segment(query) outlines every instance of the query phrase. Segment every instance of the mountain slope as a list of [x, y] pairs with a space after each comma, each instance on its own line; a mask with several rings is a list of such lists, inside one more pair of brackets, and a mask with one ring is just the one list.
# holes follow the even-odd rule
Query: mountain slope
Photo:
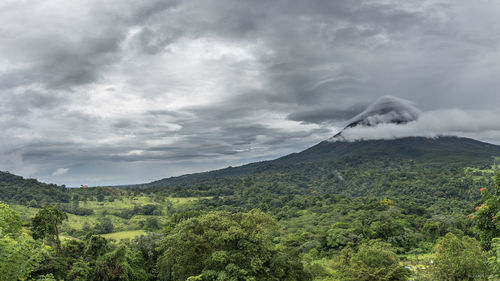
[[423, 165], [445, 168], [475, 166], [487, 166], [491, 161], [491, 156], [500, 156], [500, 146], [490, 144], [467, 138], [451, 137], [428, 138], [422, 137], [410, 137], [391, 140], [371, 140], [350, 142], [342, 141], [331, 142], [325, 141], [301, 152], [288, 155], [275, 160], [253, 163], [237, 167], [232, 167], [208, 172], [192, 174], [168, 178], [142, 185], [140, 187], [173, 187], [181, 185], [193, 185], [202, 184], [208, 181], [229, 181], [233, 178], [238, 178], [242, 176], [258, 176], [262, 174], [276, 172], [284, 173], [297, 172], [297, 167], [307, 165], [323, 169], [325, 173], [331, 173], [331, 169], [340, 170], [345, 166], [371, 165], [383, 161], [387, 163], [402, 161], [410, 161]]
[[[491, 156], [500, 156], [500, 146], [489, 144], [468, 138], [452, 137], [439, 137], [435, 138], [417, 137], [412, 137], [384, 140], [347, 140], [344, 132], [356, 127], [369, 127], [374, 128], [382, 124], [393, 124], [397, 126], [404, 126], [409, 123], [417, 121], [421, 112], [411, 101], [389, 96], [382, 96], [363, 111], [351, 119], [346, 127], [329, 139], [301, 152], [288, 155], [275, 160], [253, 163], [237, 167], [164, 179], [139, 186], [156, 188], [184, 186], [189, 189], [193, 184], [208, 191], [213, 187], [226, 186], [237, 183], [244, 176], [258, 177], [262, 182], [276, 181], [283, 184], [304, 186], [318, 180], [323, 176], [319, 171], [328, 174], [351, 168], [372, 170], [381, 166], [404, 166], [409, 163], [413, 163], [409, 169], [415, 164], [425, 167], [444, 168], [461, 168], [469, 166], [481, 166], [486, 167], [491, 161]], [[277, 175], [285, 175], [287, 179], [275, 177]], [[302, 182], [298, 183], [296, 178], [303, 178]]]
[[324, 141], [310, 148], [299, 153], [290, 154], [279, 159], [276, 161], [293, 163], [309, 161], [315, 162], [320, 161], [325, 161], [338, 160], [349, 157], [361, 157], [365, 158], [376, 157], [385, 157], [391, 159], [405, 159], [424, 160], [438, 163], [453, 160], [464, 165], [473, 164], [479, 162], [489, 161], [490, 157], [494, 155], [500, 155], [500, 146], [490, 144], [467, 138], [451, 137], [425, 138], [427, 137], [408, 137], [404, 138], [387, 140], [371, 140], [350, 142], [342, 141], [332, 142]]

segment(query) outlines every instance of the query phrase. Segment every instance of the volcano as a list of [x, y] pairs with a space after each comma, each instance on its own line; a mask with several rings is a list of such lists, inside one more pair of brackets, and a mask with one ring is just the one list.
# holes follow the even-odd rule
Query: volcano
[[345, 165], [378, 165], [378, 163], [400, 163], [409, 161], [421, 165], [438, 168], [452, 167], [456, 168], [480, 165], [484, 167], [490, 164], [492, 156], [500, 156], [500, 146], [482, 142], [473, 139], [454, 136], [428, 137], [412, 137], [349, 141], [343, 135], [346, 131], [356, 127], [370, 127], [375, 128], [381, 124], [394, 124], [398, 126], [403, 126], [418, 119], [421, 111], [410, 101], [390, 96], [383, 96], [370, 105], [363, 111], [351, 119], [343, 129], [332, 137], [298, 153], [293, 153], [274, 160], [258, 162], [237, 167], [233, 167], [207, 172], [168, 178], [139, 186], [146, 187], [165, 187], [213, 184], [215, 182], [243, 176], [253, 176], [258, 177], [264, 174], [281, 173], [293, 178], [299, 172], [303, 177], [305, 172], [299, 171], [303, 165], [323, 170], [328, 174], [332, 168], [341, 169]]

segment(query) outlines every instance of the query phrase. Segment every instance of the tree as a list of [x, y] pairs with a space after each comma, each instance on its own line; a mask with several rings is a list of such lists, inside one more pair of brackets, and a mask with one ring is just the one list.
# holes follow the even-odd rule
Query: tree
[[61, 255], [61, 252], [57, 252], [52, 249], [49, 251], [47, 251], [43, 254], [43, 258], [37, 267], [33, 271], [31, 275], [36, 278], [47, 275], [51, 274], [57, 280], [62, 280], [66, 279], [66, 276], [68, 268], [68, 264], [66, 258]]
[[158, 259], [161, 255], [160, 242], [163, 237], [163, 235], [159, 233], [150, 232], [145, 235], [141, 235], [136, 237], [132, 240], [130, 244], [130, 248], [135, 251], [142, 260], [144, 265], [141, 267], [147, 270], [147, 272], [157, 272], [156, 268]]
[[94, 276], [94, 280], [105, 281], [124, 280], [145, 281], [149, 279], [149, 276], [144, 269], [137, 266], [129, 248], [124, 245], [122, 245], [113, 251], [105, 254], [99, 257], [96, 263]]
[[7, 205], [0, 203], [0, 281], [21, 280], [25, 280], [29, 278], [34, 269], [38, 266], [43, 258], [43, 253], [45, 253], [47, 249], [42, 248], [40, 244], [35, 242], [29, 235], [21, 231], [21, 224], [18, 213], [14, 211]]
[[86, 261], [90, 262], [94, 264], [98, 257], [102, 256], [103, 255], [110, 250], [110, 246], [108, 240], [101, 236], [88, 234], [85, 239], [86, 245], [84, 251], [84, 255], [86, 259]]
[[47, 239], [50, 245], [56, 245], [56, 249], [60, 252], [61, 248], [61, 245], [59, 237], [59, 226], [63, 221], [68, 219], [67, 214], [62, 211], [55, 206], [45, 206], [38, 212], [32, 220], [32, 224], [33, 238], [38, 239]]
[[84, 261], [83, 258], [79, 258], [71, 267], [71, 268], [68, 273], [67, 278], [68, 280], [77, 281], [85, 281], [90, 280], [92, 273], [92, 269], [89, 264], [89, 263]]
[[491, 191], [484, 187], [480, 189], [482, 198], [471, 217], [472, 217], [476, 228], [477, 229], [483, 246], [487, 249], [489, 249], [493, 238], [500, 237], [500, 171], [495, 176]]
[[105, 197], [104, 194], [100, 193], [98, 194], [97, 194], [96, 198], [98, 202], [103, 202]]
[[145, 222], [145, 226], [146, 230], [150, 231], [154, 231], [159, 229], [160, 227], [158, 219], [155, 217], [148, 217]]
[[38, 276], [37, 277], [35, 281], [56, 281], [58, 280], [54, 278], [53, 274], [48, 274], [44, 275]]
[[68, 263], [68, 264], [72, 264], [76, 261], [83, 257], [84, 252], [86, 245], [83, 241], [74, 239], [70, 239], [65, 241], [62, 243], [62, 254], [66, 259]]
[[343, 248], [345, 246], [349, 243], [357, 243], [362, 237], [355, 228], [352, 227], [352, 224], [337, 222], [327, 231], [325, 239], [326, 245], [327, 247], [335, 249]]
[[358, 250], [354, 251], [350, 248], [344, 248], [341, 253], [340, 270], [343, 276], [341, 280], [352, 281], [394, 281], [407, 280], [410, 275], [410, 271], [399, 264], [399, 260], [391, 244], [377, 240], [370, 240], [370, 241], [360, 244]]
[[483, 252], [478, 241], [473, 238], [467, 236], [459, 237], [451, 233], [448, 233], [437, 242], [434, 248], [435, 256], [434, 263], [435, 273], [437, 280], [457, 281], [462, 280], [488, 280], [489, 270], [487, 264], [488, 259], [485, 252]]
[[208, 280], [310, 280], [309, 275], [304, 272], [302, 265], [296, 256], [290, 256], [279, 251], [272, 241], [277, 234], [277, 224], [269, 215], [257, 210], [253, 210], [247, 213], [214, 212], [182, 221], [171, 230], [163, 242], [164, 253], [158, 263], [159, 276], [164, 280]]
[[102, 221], [95, 226], [95, 230], [97, 234], [103, 234], [112, 233], [114, 229], [114, 226], [110, 219], [111, 218], [105, 217]]
[[488, 262], [491, 268], [493, 273], [496, 277], [500, 277], [500, 238], [494, 238], [492, 241], [492, 247], [491, 249], [492, 257], [488, 259]]
[[0, 203], [0, 235], [4, 235], [18, 233], [21, 229], [21, 222], [19, 214], [13, 210], [7, 205], [3, 203]]

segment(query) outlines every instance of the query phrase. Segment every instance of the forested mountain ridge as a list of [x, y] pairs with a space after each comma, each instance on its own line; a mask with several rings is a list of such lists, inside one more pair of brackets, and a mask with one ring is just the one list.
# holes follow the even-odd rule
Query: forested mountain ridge
[[296, 163], [338, 160], [346, 158], [361, 157], [365, 160], [369, 158], [386, 157], [394, 159], [412, 159], [418, 161], [428, 161], [434, 163], [444, 162], [452, 159], [462, 164], [468, 164], [481, 163], [486, 160], [489, 161], [492, 155], [500, 155], [500, 146], [482, 142], [470, 138], [452, 137], [438, 137], [434, 138], [422, 137], [408, 137], [399, 139], [355, 141], [351, 142], [345, 141], [338, 141], [334, 142], [324, 141], [312, 147], [301, 152], [288, 155], [276, 160], [279, 162]]
[[251, 177], [260, 177], [273, 173], [310, 177], [317, 172], [307, 171], [313, 168], [327, 174], [335, 173], [348, 168], [357, 168], [363, 170], [369, 167], [376, 167], [401, 166], [404, 162], [413, 165], [430, 166], [441, 168], [462, 168], [470, 166], [477, 166], [486, 167], [492, 163], [491, 156], [500, 156], [500, 146], [482, 142], [468, 138], [452, 137], [438, 137], [434, 138], [418, 137], [409, 137], [400, 139], [384, 140], [371, 140], [350, 142], [346, 141], [338, 141], [334, 142], [324, 141], [310, 148], [298, 153], [293, 153], [274, 160], [253, 163], [237, 167], [233, 167], [202, 173], [191, 174], [163, 179], [149, 183], [135, 186], [143, 188], [150, 188], [175, 187], [189, 185], [193, 185], [215, 181], [229, 183], [235, 179], [246, 176]]
[[0, 201], [13, 202], [18, 202], [22, 204], [26, 204], [33, 200], [37, 201], [41, 205], [56, 202], [69, 202], [70, 198], [68, 190], [65, 186], [60, 186], [53, 184], [49, 184], [43, 183], [35, 179], [26, 179], [20, 176], [15, 175], [8, 172], [4, 172], [0, 171]]

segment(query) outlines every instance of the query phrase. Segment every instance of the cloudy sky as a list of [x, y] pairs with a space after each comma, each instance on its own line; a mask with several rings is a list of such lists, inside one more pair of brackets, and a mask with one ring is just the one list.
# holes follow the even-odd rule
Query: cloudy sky
[[0, 7], [0, 170], [70, 186], [139, 183], [190, 172], [202, 171], [277, 157], [301, 150], [333, 135], [352, 118], [380, 96], [389, 95], [412, 101], [422, 112], [420, 120], [405, 129], [404, 135], [449, 133], [500, 143], [500, 0], [417, 0], [407, 1], [385, 0], [358, 1], [346, 0], [295, 1], [189, 0], [178, 1], [86, 0], [2, 0]]

